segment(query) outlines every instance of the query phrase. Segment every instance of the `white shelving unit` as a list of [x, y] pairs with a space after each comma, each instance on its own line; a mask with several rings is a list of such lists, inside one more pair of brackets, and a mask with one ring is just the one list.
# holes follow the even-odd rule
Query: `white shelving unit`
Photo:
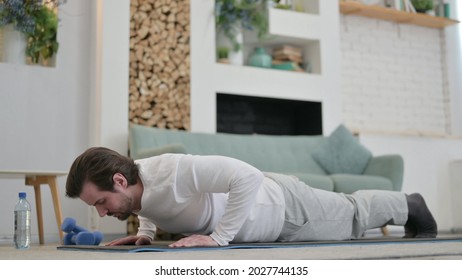
[[316, 27], [319, 21], [319, 15], [315, 14], [298, 12], [273, 8], [268, 10], [269, 26], [269, 33], [267, 37], [261, 41], [257, 40], [255, 33], [249, 32], [244, 33], [244, 65], [248, 60], [249, 56], [253, 53], [254, 49], [261, 46], [265, 47], [268, 53], [271, 54], [272, 49], [285, 45], [289, 45], [301, 48], [304, 60], [304, 64], [309, 64], [311, 69], [310, 73], [317, 74], [321, 73], [320, 49], [321, 29]]
[[336, 127], [341, 119], [340, 68], [339, 6], [337, 1], [309, 0], [305, 2], [310, 12], [304, 13], [273, 8], [269, 10], [269, 39], [258, 42], [255, 35], [249, 34], [244, 34], [244, 57], [245, 61], [254, 48], [262, 44], [268, 50], [276, 46], [287, 44], [298, 46], [302, 48], [305, 61], [311, 63], [312, 73], [296, 72], [217, 63], [215, 55], [216, 49], [216, 34], [214, 18], [214, 0], [191, 1], [191, 73], [191, 127], [192, 131], [216, 132], [216, 93], [223, 93], [285, 99], [322, 102], [323, 114], [323, 133], [328, 133]]

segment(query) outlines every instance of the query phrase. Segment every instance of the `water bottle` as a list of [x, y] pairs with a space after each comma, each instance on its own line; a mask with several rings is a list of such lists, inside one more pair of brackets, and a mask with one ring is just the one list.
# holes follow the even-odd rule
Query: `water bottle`
[[30, 227], [31, 219], [30, 215], [31, 211], [31, 208], [29, 203], [26, 198], [26, 192], [19, 192], [19, 201], [16, 205], [14, 210], [15, 218], [15, 224], [14, 239], [15, 247], [18, 249], [26, 249], [30, 247], [31, 231], [31, 225]]

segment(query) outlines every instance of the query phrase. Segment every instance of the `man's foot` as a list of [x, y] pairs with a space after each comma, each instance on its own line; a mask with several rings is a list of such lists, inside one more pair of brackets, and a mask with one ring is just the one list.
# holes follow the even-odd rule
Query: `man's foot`
[[405, 225], [405, 233], [404, 238], [435, 238], [437, 235], [437, 225], [434, 219], [423, 198], [419, 193], [415, 193], [410, 195], [406, 195], [407, 202], [409, 211], [408, 216], [408, 220]]
[[404, 227], [405, 231], [405, 236], [404, 234], [403, 238], [415, 238], [417, 234], [417, 230], [413, 224], [412, 224], [408, 221], [405, 225]]

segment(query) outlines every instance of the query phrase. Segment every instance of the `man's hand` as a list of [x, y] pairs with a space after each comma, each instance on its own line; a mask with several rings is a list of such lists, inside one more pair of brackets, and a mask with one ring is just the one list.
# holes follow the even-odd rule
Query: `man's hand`
[[218, 246], [218, 245], [215, 240], [213, 240], [210, 236], [206, 235], [191, 235], [193, 236], [186, 237], [179, 240], [169, 245], [169, 247], [173, 248], [182, 247], [214, 247]]
[[149, 237], [145, 236], [129, 236], [114, 240], [106, 244], [106, 246], [125, 245], [135, 245], [139, 246], [144, 245], [151, 245], [151, 240]]

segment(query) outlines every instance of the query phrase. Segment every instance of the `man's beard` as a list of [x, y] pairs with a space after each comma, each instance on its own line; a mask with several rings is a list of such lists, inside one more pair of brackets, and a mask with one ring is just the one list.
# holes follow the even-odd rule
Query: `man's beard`
[[[130, 212], [126, 212], [122, 213], [119, 213], [114, 217], [121, 221], [124, 221], [128, 219], [128, 217], [132, 215], [132, 213]], [[111, 213], [107, 215], [112, 216], [114, 215]]]
[[[127, 220], [132, 214], [132, 199], [127, 196], [124, 196], [124, 198], [121, 203], [121, 207], [120, 207], [118, 212], [113, 213], [111, 212], [106, 214], [109, 216], [113, 216], [116, 218], [121, 221]], [[114, 215], [115, 213], [115, 217]]]
[[130, 213], [123, 213], [122, 216], [118, 217], [118, 220], [123, 221], [127, 220], [128, 218], [128, 217], [132, 215], [131, 211]]

